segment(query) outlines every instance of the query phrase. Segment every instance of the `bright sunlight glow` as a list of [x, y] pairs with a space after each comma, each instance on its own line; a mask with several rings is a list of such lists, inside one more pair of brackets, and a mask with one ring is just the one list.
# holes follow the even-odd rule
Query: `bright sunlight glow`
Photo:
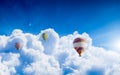
[[108, 44], [110, 49], [117, 50], [115, 51], [120, 51], [120, 37], [119, 37], [115, 36], [117, 37], [113, 37], [109, 40]]
[[117, 40], [113, 41], [113, 47], [117, 49], [120, 49], [120, 39], [115, 39]]

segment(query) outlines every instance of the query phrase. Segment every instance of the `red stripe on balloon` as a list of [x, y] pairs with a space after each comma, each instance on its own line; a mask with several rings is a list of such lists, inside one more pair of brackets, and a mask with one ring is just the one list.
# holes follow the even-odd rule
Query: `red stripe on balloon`
[[85, 39], [81, 38], [76, 38], [73, 42], [73, 43], [82, 42], [86, 42]]

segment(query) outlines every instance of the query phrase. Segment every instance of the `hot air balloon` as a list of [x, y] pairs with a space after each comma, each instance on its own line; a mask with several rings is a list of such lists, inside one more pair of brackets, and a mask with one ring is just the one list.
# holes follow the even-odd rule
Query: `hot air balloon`
[[15, 44], [16, 49], [19, 50], [20, 50], [21, 47], [21, 43], [17, 42]]
[[87, 46], [87, 42], [84, 38], [78, 37], [79, 38], [75, 38], [73, 42], [74, 49], [76, 50], [80, 57], [82, 54], [85, 50]]
[[42, 36], [42, 38], [46, 41], [48, 37], [48, 34], [47, 33], [43, 33]]

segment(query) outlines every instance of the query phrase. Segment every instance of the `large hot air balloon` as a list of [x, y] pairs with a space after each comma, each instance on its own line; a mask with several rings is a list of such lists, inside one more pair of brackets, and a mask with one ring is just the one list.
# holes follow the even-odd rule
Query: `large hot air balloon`
[[42, 36], [42, 38], [46, 41], [48, 37], [48, 34], [47, 33], [43, 33]]
[[21, 47], [21, 43], [17, 42], [15, 44], [16, 49], [19, 50], [20, 50]]
[[85, 50], [87, 46], [87, 42], [86, 39], [79, 37], [77, 38], [75, 38], [73, 42], [74, 49], [76, 50], [80, 57], [82, 54]]

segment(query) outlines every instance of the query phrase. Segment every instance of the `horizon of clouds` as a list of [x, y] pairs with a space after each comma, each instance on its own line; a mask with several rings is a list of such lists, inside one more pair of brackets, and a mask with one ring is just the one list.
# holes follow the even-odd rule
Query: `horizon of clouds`
[[[71, 34], [65, 35], [67, 36], [62, 36], [60, 37], [58, 33], [53, 29], [49, 28], [50, 29], [41, 30], [41, 32], [37, 35], [35, 35], [31, 33], [24, 33], [22, 30], [18, 29], [13, 30], [13, 32], [8, 36], [4, 35], [0, 35], [0, 75], [40, 75], [38, 74], [45, 75], [119, 75], [120, 73], [120, 62], [119, 57], [120, 59], [120, 53], [115, 51], [116, 50], [107, 50], [101, 47], [97, 47], [93, 45], [92, 44], [92, 38], [88, 35], [90, 34], [84, 33], [80, 34], [76, 31]], [[77, 37], [82, 37], [86, 39], [88, 43], [88, 47], [86, 51], [83, 54], [81, 58], [74, 49], [73, 46], [73, 40]], [[22, 44], [22, 48], [18, 51], [14, 46], [15, 42], [19, 42]], [[42, 35], [44, 32], [48, 34], [49, 38], [45, 41], [43, 40]]]

